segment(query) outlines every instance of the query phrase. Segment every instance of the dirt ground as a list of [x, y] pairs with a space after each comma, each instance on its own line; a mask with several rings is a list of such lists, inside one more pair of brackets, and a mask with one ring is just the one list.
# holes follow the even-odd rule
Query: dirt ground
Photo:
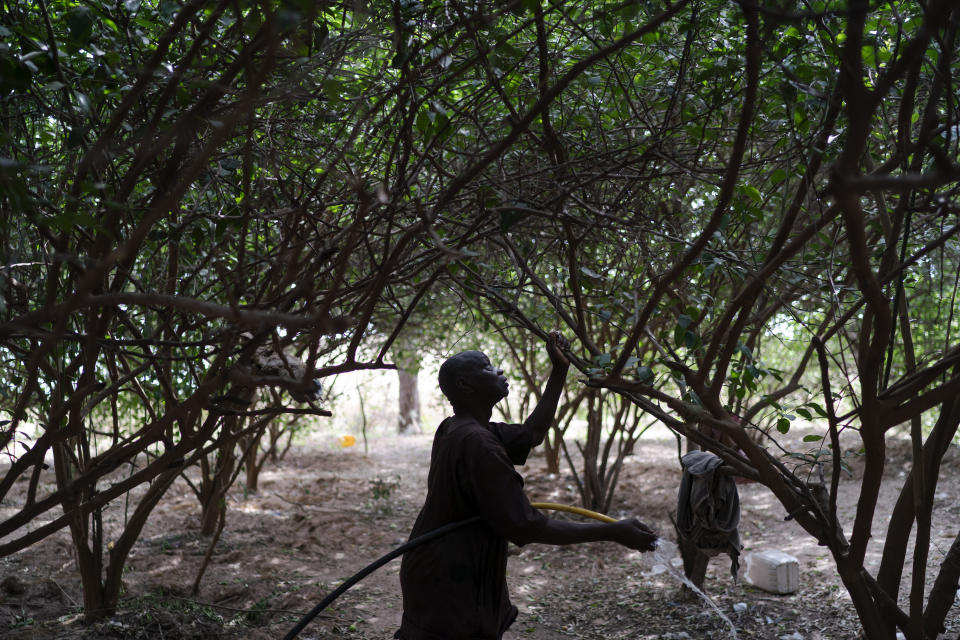
[[[258, 494], [245, 495], [240, 487], [231, 494], [227, 523], [196, 598], [189, 593], [209, 541], [198, 533], [199, 507], [187, 484], [180, 479], [152, 515], [129, 560], [121, 609], [113, 618], [88, 627], [82, 624], [79, 604], [82, 600], [67, 532], [61, 532], [18, 554], [0, 560], [0, 637], [80, 639], [105, 638], [281, 638], [303, 614], [344, 579], [404, 541], [423, 500], [431, 435], [377, 437], [365, 455], [362, 444], [339, 449], [328, 436], [293, 449], [281, 465], [264, 469]], [[733, 637], [724, 622], [707, 606], [683, 598], [676, 583], [667, 574], [651, 575], [647, 557], [607, 543], [558, 548], [534, 544], [512, 551], [508, 576], [512, 597], [521, 614], [506, 638], [538, 640], [561, 638], [701, 639]], [[850, 602], [833, 571], [829, 555], [792, 521], [785, 521], [782, 507], [759, 485], [740, 486], [744, 552], [778, 548], [799, 558], [800, 591], [780, 597], [732, 581], [725, 555], [711, 561], [705, 589], [734, 624], [740, 638], [804, 640], [855, 638], [858, 628]], [[611, 516], [637, 515], [670, 539], [679, 476], [676, 441], [663, 431], [646, 435], [624, 467]], [[399, 561], [393, 561], [350, 590], [300, 634], [300, 638], [388, 639], [397, 627], [401, 612], [398, 578]], [[937, 568], [960, 526], [960, 455], [954, 446], [947, 455], [937, 497], [929, 570]], [[543, 459], [535, 454], [523, 472], [531, 500], [577, 504], [572, 477], [546, 475]], [[874, 535], [880, 536], [909, 460], [907, 443], [893, 445]], [[851, 517], [858, 501], [856, 464], [852, 478], [844, 476], [840, 514]], [[115, 535], [125, 507], [122, 501], [109, 507], [107, 535]], [[955, 607], [949, 619], [948, 639], [960, 634], [960, 615]], [[11, 502], [0, 504], [0, 519], [10, 512]], [[879, 543], [871, 549], [871, 563], [879, 560]]]

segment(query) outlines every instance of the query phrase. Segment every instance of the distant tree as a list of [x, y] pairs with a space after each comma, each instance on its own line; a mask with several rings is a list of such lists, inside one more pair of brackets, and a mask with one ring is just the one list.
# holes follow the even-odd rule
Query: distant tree
[[[398, 433], [420, 432], [421, 426], [420, 400], [418, 382], [418, 374], [421, 368], [422, 356], [419, 350], [421, 346], [410, 337], [396, 341], [393, 351], [393, 358], [397, 367], [398, 381], [398, 418], [397, 429]], [[411, 330], [408, 324], [407, 332]]]

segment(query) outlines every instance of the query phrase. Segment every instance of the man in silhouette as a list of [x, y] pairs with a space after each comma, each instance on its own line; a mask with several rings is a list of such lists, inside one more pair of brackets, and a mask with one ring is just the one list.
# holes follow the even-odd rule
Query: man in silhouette
[[531, 448], [541, 444], [552, 422], [570, 363], [564, 354], [570, 344], [555, 331], [549, 337], [546, 347], [553, 368], [540, 401], [523, 424], [491, 422], [492, 407], [509, 393], [507, 379], [485, 354], [477, 351], [462, 352], [445, 361], [439, 371], [439, 386], [453, 407], [454, 415], [442, 421], [436, 433], [432, 449], [426, 500], [411, 533], [411, 539], [450, 523], [478, 516], [481, 520], [413, 549], [403, 557], [400, 573], [404, 609], [401, 626], [394, 637], [403, 640], [498, 640], [518, 615], [509, 599], [506, 582], [507, 540], [520, 546], [533, 542], [559, 545], [597, 541], [612, 541], [640, 551], [653, 550], [656, 535], [635, 517], [612, 523], [578, 523], [549, 519], [531, 506], [523, 490], [523, 479], [513, 467], [524, 463]]

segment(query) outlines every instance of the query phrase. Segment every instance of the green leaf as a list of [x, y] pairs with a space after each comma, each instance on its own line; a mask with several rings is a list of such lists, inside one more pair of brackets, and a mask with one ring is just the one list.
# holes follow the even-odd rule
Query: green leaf
[[801, 407], [796, 409], [796, 412], [801, 416], [808, 420], [812, 419], [812, 415], [809, 410], [806, 409]]
[[807, 405], [814, 409], [819, 416], [824, 418], [828, 417], [827, 413], [822, 406], [815, 402], [808, 402]]
[[319, 49], [327, 39], [329, 35], [329, 28], [325, 21], [321, 19], [314, 25], [313, 34], [313, 45], [315, 49]]
[[682, 345], [684, 341], [685, 335], [687, 331], [683, 327], [677, 326], [674, 329], [673, 335], [674, 343], [678, 346]]
[[88, 114], [91, 112], [91, 106], [90, 101], [87, 95], [78, 91], [74, 91], [74, 97], [76, 101], [78, 109], [82, 112]]
[[[339, 81], [332, 79], [323, 80], [322, 87], [323, 92], [327, 99], [333, 102], [341, 102], [341, 92], [342, 86]], [[418, 115], [418, 121], [419, 119], [419, 114]]]
[[524, 215], [522, 211], [515, 209], [500, 210], [500, 230], [504, 233], [508, 231], [518, 222], [523, 219]]
[[88, 213], [76, 211], [63, 211], [53, 217], [51, 221], [54, 227], [65, 233], [68, 233], [79, 227], [83, 227], [100, 230], [101, 226], [96, 218]]
[[602, 353], [595, 356], [593, 360], [597, 365], [602, 367], [608, 365], [612, 362], [612, 353]]
[[428, 131], [432, 125], [428, 110], [424, 108], [418, 112], [415, 122], [416, 127], [422, 134]]
[[0, 50], [0, 93], [5, 93], [9, 91], [21, 91], [29, 88], [33, 74], [29, 67], [18, 60], [6, 56], [2, 50]]
[[823, 438], [823, 436], [809, 434], [804, 436], [802, 440], [805, 442], [810, 442], [821, 441]]
[[[263, 24], [263, 18], [260, 12], [256, 10], [253, 10], [248, 13], [243, 22], [243, 32], [249, 36], [254, 36], [259, 30]], [[161, 3], [161, 10], [163, 6]]]
[[67, 148], [73, 148], [82, 145], [84, 142], [84, 136], [86, 132], [86, 128], [76, 128], [69, 131], [66, 142]]
[[521, 0], [520, 5], [523, 9], [529, 13], [533, 13], [540, 4], [539, 0]]
[[166, 20], [170, 19], [176, 14], [180, 7], [178, 0], [161, 0], [159, 6], [160, 15]]
[[504, 41], [495, 47], [494, 53], [497, 57], [502, 59], [508, 63], [523, 56], [523, 52], [508, 41]]
[[438, 133], [438, 135], [443, 133], [447, 131], [449, 127], [449, 118], [445, 112], [436, 112], [435, 118], [434, 122]]
[[790, 420], [785, 417], [781, 417], [776, 424], [776, 428], [780, 433], [785, 434], [790, 430], [791, 424]]
[[686, 338], [689, 331], [678, 325], [673, 330], [673, 343], [678, 346], [682, 346]]
[[90, 41], [92, 34], [94, 21], [92, 13], [90, 9], [84, 6], [76, 6], [69, 11], [66, 15], [65, 20], [69, 30], [70, 38], [80, 44], [86, 44]]
[[637, 378], [638, 382], [645, 382], [651, 380], [653, 377], [653, 373], [652, 369], [648, 366], [644, 366], [637, 367]]

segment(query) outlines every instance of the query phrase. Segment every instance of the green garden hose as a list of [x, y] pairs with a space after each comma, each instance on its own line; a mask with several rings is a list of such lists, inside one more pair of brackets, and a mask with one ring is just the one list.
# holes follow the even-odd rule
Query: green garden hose
[[[305, 615], [301, 619], [283, 639], [292, 640], [318, 615], [340, 596], [355, 584], [371, 573], [391, 560], [401, 555], [410, 549], [447, 534], [452, 531], [480, 520], [478, 516], [445, 525], [411, 540], [386, 554], [361, 570], [346, 580]], [[545, 510], [552, 510], [568, 512], [588, 517], [608, 523], [617, 522], [614, 518], [585, 509], [568, 505], [552, 503], [530, 503], [534, 508]]]

